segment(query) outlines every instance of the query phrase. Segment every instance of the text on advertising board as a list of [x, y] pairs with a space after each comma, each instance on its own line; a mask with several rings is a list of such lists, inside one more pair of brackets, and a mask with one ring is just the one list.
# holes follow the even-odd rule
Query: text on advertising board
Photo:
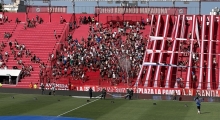
[[[174, 91], [178, 94], [176, 95], [190, 96], [194, 96], [197, 92], [200, 96], [209, 97], [220, 97], [220, 90], [210, 90], [188, 89], [178, 88], [174, 89], [166, 88], [153, 88], [137, 87], [139, 88], [134, 87], [130, 88], [122, 87], [106, 87], [92, 86], [75, 86], [76, 89], [74, 90], [79, 91], [89, 91], [89, 89], [90, 87], [92, 88], [94, 92], [101, 92], [104, 87], [107, 91], [108, 92], [125, 93], [127, 92], [127, 89], [133, 89], [134, 91], [134, 93], [145, 94], [149, 94], [166, 95], [173, 95]], [[46, 89], [50, 90], [53, 84], [55, 86], [56, 90], [69, 90], [69, 85], [67, 84], [59, 84], [47, 83], [45, 86]]]
[[28, 6], [27, 8], [27, 12], [32, 13], [50, 13], [48, 12], [55, 13], [67, 13], [67, 7], [65, 6], [54, 6], [50, 7], [46, 6]]
[[95, 10], [96, 13], [101, 14], [187, 14], [187, 8], [185, 7], [178, 8], [164, 7], [130, 7], [126, 8], [120, 7], [96, 7]]

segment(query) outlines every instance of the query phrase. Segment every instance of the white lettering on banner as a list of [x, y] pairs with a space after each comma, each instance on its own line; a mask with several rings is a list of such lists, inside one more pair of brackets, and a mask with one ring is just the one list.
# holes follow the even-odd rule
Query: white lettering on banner
[[49, 8], [48, 6], [48, 12], [57, 13], [65, 13], [66, 12], [66, 8], [64, 7], [51, 7]]
[[203, 96], [206, 97], [204, 96], [209, 97], [219, 97], [219, 93], [218, 90], [196, 90], [196, 94], [197, 92], [199, 96]]
[[[146, 94], [148, 92], [143, 92], [143, 89], [142, 88], [138, 88], [137, 91], [137, 93], [145, 93]], [[144, 88], [144, 90], [145, 90], [145, 89]]]
[[[149, 87], [149, 89], [145, 88], [139, 88], [135, 89], [137, 88], [131, 88], [133, 89], [135, 93], [146, 94], [162, 94], [171, 95], [175, 92], [173, 91], [176, 91], [177, 95], [181, 95], [181, 90], [166, 89], [162, 89], [158, 88], [159, 89], [154, 88], [150, 89]], [[116, 92], [125, 93], [127, 92], [127, 88], [114, 88], [110, 89], [112, 88], [107, 88], [107, 91], [112, 92]], [[96, 91], [100, 91], [102, 89], [98, 88], [97, 87]], [[192, 95], [191, 93], [190, 95]]]
[[215, 96], [218, 96], [219, 98], [219, 94], [217, 90], [216, 89]]
[[[113, 92], [113, 88], [112, 90], [111, 87], [107, 87], [107, 89], [105, 90], [112, 92]], [[100, 91], [101, 91], [101, 90], [100, 89]]]
[[116, 88], [116, 92], [120, 92], [125, 93], [127, 92], [126, 89], [127, 88]]
[[185, 89], [182, 89], [183, 96], [184, 95], [186, 95]]
[[[111, 87], [106, 87], [92, 86], [77, 86], [76, 89], [78, 91], [89, 91], [89, 89], [90, 87], [92, 88], [94, 92], [100, 92], [104, 88], [109, 92], [126, 93], [127, 91], [127, 89], [133, 89], [135, 93], [146, 94], [150, 94], [167, 95], [173, 95], [174, 92], [178, 93], [176, 94], [178, 95], [182, 95], [193, 96], [195, 92], [196, 93], [197, 93], [201, 96], [214, 97], [219, 97], [219, 91], [217, 90], [197, 90], [196, 89], [194, 93], [193, 91], [195, 90], [192, 89], [176, 89], [158, 88], [135, 88]], [[55, 84], [56, 89], [59, 90], [69, 90], [68, 84]], [[51, 89], [52, 85], [55, 85], [52, 83], [48, 83], [45, 85], [45, 89]]]
[[158, 90], [158, 94], [161, 94], [161, 90], [159, 88]]
[[210, 96], [211, 95], [211, 91], [206, 91], [205, 93], [207, 94], [204, 96]]
[[147, 91], [147, 93], [145, 94], [150, 94], [150, 89], [146, 89]]
[[201, 96], [205, 96], [205, 91], [203, 89], [202, 92]]
[[84, 91], [83, 87], [80, 87], [80, 91]]
[[194, 95], [193, 94], [193, 92], [190, 88], [188, 94], [190, 96]]
[[[153, 7], [137, 8], [131, 8], [115, 7], [97, 7], [96, 9], [95, 7], [97, 13], [102, 14], [124, 14], [122, 13], [129, 14], [174, 14], [172, 13], [179, 14], [187, 14], [186, 11], [187, 13], [187, 8], [171, 8]], [[178, 11], [181, 10], [181, 12]]]
[[[69, 88], [67, 84], [55, 84], [55, 85], [56, 91], [57, 90], [69, 90]], [[54, 85], [53, 83], [48, 83], [45, 85], [45, 89], [51, 89], [52, 87], [52, 85]]]
[[152, 88], [150, 94], [154, 94], [154, 90]]

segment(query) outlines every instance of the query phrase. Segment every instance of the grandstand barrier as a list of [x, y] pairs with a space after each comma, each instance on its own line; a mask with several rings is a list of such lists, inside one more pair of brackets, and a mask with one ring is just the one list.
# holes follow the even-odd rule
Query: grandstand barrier
[[[193, 96], [197, 94], [200, 94], [200, 96], [218, 97], [220, 97], [220, 89], [205, 89], [187, 88], [189, 89], [182, 87], [184, 88], [178, 87], [180, 88], [174, 88], [156, 87], [152, 87], [138, 86], [134, 87], [118, 86], [110, 86], [92, 85], [77, 85], [66, 83], [60, 83], [57, 81], [55, 85], [57, 90], [65, 90], [82, 91], [88, 91], [90, 87], [96, 92], [98, 92], [102, 90], [104, 87], [108, 92], [125, 93], [127, 92], [127, 89], [133, 89], [134, 91], [134, 93], [143, 94], [149, 94], [166, 95], [173, 95], [174, 91], [178, 94], [177, 95], [189, 96]], [[51, 89], [52, 85], [54, 85], [54, 83], [46, 83], [45, 86], [46, 89], [49, 90]]]

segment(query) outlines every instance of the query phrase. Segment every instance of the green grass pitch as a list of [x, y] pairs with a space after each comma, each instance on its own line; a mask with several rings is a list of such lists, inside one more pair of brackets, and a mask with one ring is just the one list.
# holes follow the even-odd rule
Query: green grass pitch
[[[197, 111], [195, 102], [164, 101], [144, 100], [133, 100], [117, 99], [113, 99], [99, 100], [93, 99], [90, 101], [96, 100], [95, 102], [87, 103], [87, 99], [79, 98], [75, 98], [68, 96], [55, 96], [43, 95], [21, 94], [8, 94], [0, 93], [0, 116], [15, 116], [19, 115], [48, 116], [57, 116], [73, 109], [76, 109], [72, 111], [61, 116], [64, 117], [75, 117], [92, 119], [97, 120], [220, 120], [220, 103], [207, 103], [203, 102], [201, 108], [202, 114], [197, 114]], [[84, 106], [77, 109], [74, 108], [84, 105]], [[186, 103], [189, 107], [184, 107]], [[112, 100], [115, 103], [111, 103]], [[157, 105], [153, 105], [154, 102]]]

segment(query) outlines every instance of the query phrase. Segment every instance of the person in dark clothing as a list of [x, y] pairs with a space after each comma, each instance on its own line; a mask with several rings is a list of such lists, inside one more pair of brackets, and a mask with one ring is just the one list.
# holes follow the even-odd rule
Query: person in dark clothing
[[125, 97], [126, 100], [129, 96], [129, 100], [130, 98], [130, 91], [131, 90], [127, 89], [127, 93]]
[[43, 23], [43, 19], [41, 17], [39, 23], [39, 24]]
[[72, 27], [72, 23], [70, 21], [69, 25], [69, 29], [72, 30], [73, 28]]
[[87, 19], [85, 15], [83, 18], [83, 24], [86, 24], [87, 23]]
[[17, 17], [15, 23], [19, 24], [17, 23], [19, 23], [19, 19]]
[[132, 89], [128, 91], [130, 92], [128, 93], [129, 95], [128, 96], [130, 101], [133, 95], [133, 90]]
[[130, 100], [131, 98], [132, 96], [133, 98], [133, 94], [134, 92], [132, 88], [130, 91]]
[[106, 94], [106, 90], [104, 89], [102, 89], [102, 94], [101, 99], [104, 98], [105, 100]]
[[173, 94], [173, 100], [177, 100], [177, 95], [176, 90]]
[[92, 97], [92, 93], [93, 91], [91, 87], [89, 88], [89, 92], [90, 100]]
[[41, 83], [41, 84], [40, 88], [41, 86], [42, 96], [44, 93], [44, 89], [45, 87], [43, 83]]
[[36, 62], [36, 55], [34, 53], [34, 55], [31, 59], [32, 62]]
[[78, 28], [77, 27], [77, 24], [75, 20], [74, 22], [74, 29]]
[[12, 47], [12, 42], [10, 40], [9, 44], [11, 50]]
[[39, 22], [39, 17], [40, 16], [36, 15], [36, 22]]
[[90, 16], [88, 18], [88, 22], [92, 22], [92, 20]]
[[198, 114], [201, 114], [201, 110], [200, 112], [201, 106], [201, 102], [199, 98], [200, 97], [196, 97], [195, 99], [198, 112]]

